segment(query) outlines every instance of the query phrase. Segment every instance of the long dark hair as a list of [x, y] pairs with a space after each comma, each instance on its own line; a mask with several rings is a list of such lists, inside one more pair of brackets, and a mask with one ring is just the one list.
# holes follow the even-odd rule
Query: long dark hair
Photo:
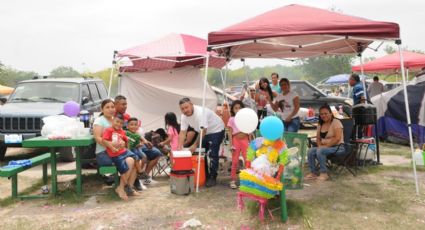
[[268, 84], [266, 89], [265, 89], [268, 93], [270, 97], [270, 98], [273, 102], [273, 95], [272, 90], [270, 86], [270, 83], [268, 79], [264, 77], [262, 77], [261, 79], [260, 77], [259, 84], [259, 88], [260, 90], [264, 90], [261, 85], [263, 85], [260, 83], [265, 82]]
[[176, 115], [174, 114], [176, 113], [171, 112], [167, 112], [165, 115], [165, 125], [171, 126], [176, 129], [179, 134], [180, 131], [180, 124], [178, 124]]
[[327, 104], [325, 104], [319, 108], [319, 119], [318, 123], [322, 126], [324, 122], [321, 118], [320, 113], [320, 112], [322, 109], [326, 109], [331, 115], [331, 123], [334, 118], [332, 111], [329, 105]]
[[233, 110], [235, 105], [239, 104], [241, 108], [244, 108], [245, 107], [242, 101], [240, 100], [237, 100], [233, 101], [233, 102], [231, 106], [230, 111], [232, 117], [236, 115]]
[[[106, 105], [106, 104], [110, 103], [114, 103], [115, 102], [111, 99], [106, 99], [102, 101], [101, 105], [101, 109], [104, 110], [103, 109]], [[103, 112], [102, 112], [98, 115], [100, 116], [103, 116]]]

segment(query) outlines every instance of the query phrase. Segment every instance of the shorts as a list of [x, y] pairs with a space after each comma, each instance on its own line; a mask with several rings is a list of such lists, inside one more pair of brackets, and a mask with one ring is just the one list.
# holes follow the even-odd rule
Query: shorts
[[97, 152], [96, 157], [97, 164], [100, 168], [100, 166], [112, 166], [113, 164], [112, 160], [106, 152], [107, 151], [103, 151], [98, 153]]
[[150, 161], [155, 159], [163, 155], [159, 149], [155, 147], [153, 147], [150, 149], [145, 145], [144, 145], [138, 150], [141, 150], [146, 155], [148, 160]]
[[146, 154], [142, 151], [141, 150], [140, 148], [133, 148], [135, 149], [131, 149], [131, 153], [132, 151], [138, 158], [138, 160], [142, 160], [147, 158]]
[[113, 157], [111, 158], [119, 173], [122, 174], [126, 173], [129, 169], [129, 168], [126, 162], [126, 158], [131, 157], [137, 160], [138, 158], [134, 153], [128, 150], [119, 156]]

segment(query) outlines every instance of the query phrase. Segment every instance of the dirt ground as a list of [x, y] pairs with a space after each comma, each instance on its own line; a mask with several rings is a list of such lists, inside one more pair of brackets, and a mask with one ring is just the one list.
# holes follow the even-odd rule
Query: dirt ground
[[[183, 196], [171, 194], [167, 176], [157, 177], [158, 183], [149, 187], [140, 197], [131, 199], [127, 202], [120, 201], [115, 195], [110, 187], [106, 186], [93, 170], [86, 170], [83, 182], [85, 195], [79, 198], [74, 195], [74, 185], [71, 177], [60, 177], [60, 187], [61, 193], [58, 197], [38, 200], [12, 201], [6, 197], [10, 196], [10, 181], [0, 177], [0, 199], [3, 199], [0, 208], [1, 223], [0, 229], [178, 229], [187, 221], [194, 218], [202, 224], [194, 229], [396, 229], [425, 229], [425, 169], [419, 169], [418, 173], [420, 188], [420, 195], [416, 197], [414, 181], [409, 159], [402, 155], [385, 155], [385, 151], [397, 148], [401, 152], [409, 151], [407, 147], [388, 144], [384, 144], [381, 153], [382, 166], [370, 166], [360, 169], [359, 175], [355, 177], [347, 173], [337, 176], [332, 175], [332, 180], [324, 182], [306, 182], [302, 190], [288, 190], [289, 221], [285, 224], [280, 221], [280, 210], [273, 211], [274, 221], [268, 217], [263, 223], [257, 218], [258, 209], [251, 203], [242, 212], [236, 208], [236, 191], [228, 188], [229, 176], [225, 171], [220, 176], [217, 186], [208, 189], [202, 188], [199, 193]], [[22, 190], [41, 180], [41, 170], [36, 167], [19, 175], [19, 185]], [[32, 193], [40, 193], [40, 186], [32, 189]], [[72, 162], [59, 166], [73, 168]], [[277, 206], [278, 200], [271, 200], [271, 206]], [[21, 151], [16, 150], [18, 157]]]

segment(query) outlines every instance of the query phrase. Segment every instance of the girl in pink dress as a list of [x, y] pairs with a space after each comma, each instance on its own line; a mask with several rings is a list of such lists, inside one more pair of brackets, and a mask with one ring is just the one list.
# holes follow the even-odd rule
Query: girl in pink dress
[[245, 163], [246, 162], [246, 158], [249, 141], [249, 134], [244, 133], [239, 130], [236, 126], [235, 121], [235, 116], [238, 111], [242, 108], [244, 108], [244, 104], [240, 100], [236, 100], [232, 103], [231, 110], [231, 116], [227, 124], [228, 132], [228, 136], [230, 140], [230, 144], [232, 147], [232, 158], [231, 175], [231, 179], [230, 186], [233, 190], [237, 188], [236, 181], [237, 178], [236, 173], [239, 162], [239, 157], [241, 152]]
[[165, 114], [165, 125], [167, 132], [168, 137], [164, 141], [159, 144], [164, 145], [170, 144], [169, 145], [171, 146], [171, 150], [173, 151], [177, 150], [178, 146], [178, 138], [180, 129], [180, 125], [178, 124], [177, 119], [175, 113], [171, 112], [169, 112]]

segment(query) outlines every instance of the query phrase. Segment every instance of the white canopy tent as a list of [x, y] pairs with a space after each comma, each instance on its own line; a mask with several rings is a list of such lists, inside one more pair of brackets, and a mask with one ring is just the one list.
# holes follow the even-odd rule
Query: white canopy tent
[[[129, 98], [128, 103], [128, 111], [131, 115], [142, 119], [142, 128], [147, 131], [165, 127], [164, 120], [164, 115], [168, 112], [173, 112], [180, 115], [180, 110], [178, 104], [178, 100], [184, 97], [189, 97], [196, 104], [202, 104], [203, 80], [201, 70], [196, 67], [187, 66], [170, 70], [155, 71], [149, 72], [125, 72], [121, 74], [119, 90], [119, 93]], [[217, 98], [214, 92], [209, 87], [205, 94], [205, 106], [215, 111], [217, 103]]]

